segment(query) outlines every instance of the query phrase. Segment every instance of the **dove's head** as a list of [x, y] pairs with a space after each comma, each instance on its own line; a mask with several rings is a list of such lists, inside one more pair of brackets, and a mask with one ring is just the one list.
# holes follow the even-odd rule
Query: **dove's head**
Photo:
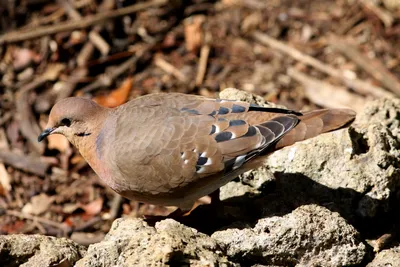
[[84, 137], [89, 136], [93, 133], [104, 119], [103, 115], [106, 108], [103, 108], [93, 101], [89, 99], [77, 97], [70, 97], [57, 102], [50, 111], [49, 119], [45, 130], [39, 135], [38, 140], [39, 142], [49, 135], [54, 134], [63, 134], [71, 143], [76, 144]]

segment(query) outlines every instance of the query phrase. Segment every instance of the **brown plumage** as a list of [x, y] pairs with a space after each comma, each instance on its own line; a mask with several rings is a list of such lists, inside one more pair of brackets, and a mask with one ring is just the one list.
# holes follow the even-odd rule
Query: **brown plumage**
[[128, 198], [148, 203], [169, 206], [177, 206], [187, 211], [197, 199], [212, 192], [245, 171], [260, 166], [265, 156], [277, 149], [344, 126], [354, 119], [356, 113], [347, 109], [326, 109], [307, 112], [303, 114], [285, 109], [259, 107], [244, 102], [204, 98], [199, 96], [171, 93], [169, 94], [153, 94], [138, 98], [114, 109], [104, 108], [87, 99], [74, 97], [61, 100], [52, 108], [47, 127], [39, 137], [39, 142], [47, 135], [56, 133], [65, 135], [72, 144], [76, 146], [82, 155], [102, 180], [118, 193]]

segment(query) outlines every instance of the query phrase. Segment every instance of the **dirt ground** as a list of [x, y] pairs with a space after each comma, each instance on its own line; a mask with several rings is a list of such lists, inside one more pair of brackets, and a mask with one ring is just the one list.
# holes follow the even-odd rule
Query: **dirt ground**
[[141, 204], [121, 198], [103, 185], [77, 151], [62, 136], [52, 135], [46, 142], [38, 143], [37, 138], [47, 121], [49, 110], [57, 100], [70, 96], [87, 96], [107, 107], [114, 107], [139, 96], [157, 92], [182, 92], [214, 97], [224, 88], [233, 87], [261, 95], [265, 100], [284, 105], [291, 109], [304, 110], [320, 107], [351, 107], [358, 112], [368, 99], [400, 96], [400, 2], [395, 0], [370, 1], [344, 0], [315, 1], [299, 0], [232, 0], [210, 1], [157, 0], [153, 1], [73, 0], [69, 1], [27, 0], [16, 1], [0, 0], [0, 234], [33, 233], [68, 237], [82, 244], [89, 244], [102, 239], [114, 219], [123, 215], [140, 216], [144, 214], [163, 215], [172, 211], [167, 208]]

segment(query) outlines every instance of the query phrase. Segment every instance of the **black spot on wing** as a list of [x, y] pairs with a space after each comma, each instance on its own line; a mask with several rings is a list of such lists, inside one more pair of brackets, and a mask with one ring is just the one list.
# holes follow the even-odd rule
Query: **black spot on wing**
[[232, 109], [232, 113], [241, 113], [246, 111], [246, 108], [239, 105], [233, 104]]
[[212, 125], [210, 133], [210, 135], [214, 134], [216, 131], [216, 126], [214, 125]]
[[244, 125], [247, 123], [243, 120], [232, 120], [229, 122], [229, 126], [239, 126]]
[[215, 110], [210, 113], [207, 115], [213, 116], [217, 114], [217, 111]]
[[244, 135], [242, 136], [245, 137], [249, 137], [253, 136], [257, 134], [257, 131], [255, 127], [254, 126], [250, 126], [248, 129], [247, 133]]
[[249, 110], [247, 111], [252, 111], [267, 112], [278, 113], [287, 114], [291, 114], [299, 116], [300, 116], [304, 115], [300, 112], [296, 112], [298, 111], [284, 109], [280, 108], [265, 107], [257, 106], [259, 105], [250, 104]]
[[205, 163], [209, 160], [208, 159], [207, 157], [199, 157], [197, 162], [196, 165], [201, 166], [205, 164], [207, 164]]
[[79, 133], [75, 133], [75, 136], [83, 137], [91, 135], [91, 133], [81, 132]]
[[232, 137], [232, 133], [230, 132], [222, 132], [220, 133], [215, 136], [215, 140], [218, 142], [222, 142], [230, 140]]
[[184, 108], [180, 109], [185, 112], [186, 112], [196, 115], [200, 115], [200, 114], [197, 110], [193, 109]]
[[229, 109], [224, 107], [220, 107], [218, 113], [219, 114], [223, 115], [226, 114], [230, 113], [230, 110]]

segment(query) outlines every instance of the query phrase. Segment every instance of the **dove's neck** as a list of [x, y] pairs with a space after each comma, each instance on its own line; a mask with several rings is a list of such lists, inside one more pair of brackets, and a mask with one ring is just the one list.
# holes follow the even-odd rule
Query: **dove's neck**
[[104, 177], [107, 172], [105, 165], [102, 159], [102, 141], [104, 137], [104, 128], [107, 120], [112, 110], [103, 108], [96, 113], [96, 118], [91, 118], [87, 124], [87, 129], [84, 135], [78, 136], [74, 136], [71, 142], [79, 151], [83, 157], [89, 164], [92, 168], [100, 177]]
[[78, 148], [81, 154], [99, 177], [102, 180], [110, 187], [114, 190], [118, 191], [118, 184], [110, 168], [107, 155], [108, 151], [107, 148], [113, 148], [109, 144], [107, 147], [107, 143], [113, 142], [114, 137], [115, 119], [114, 113], [115, 109], [108, 109], [106, 113], [103, 114], [103, 118], [101, 119], [101, 123], [97, 124], [93, 135], [89, 136], [88, 141], [83, 144], [80, 144], [80, 148]]

